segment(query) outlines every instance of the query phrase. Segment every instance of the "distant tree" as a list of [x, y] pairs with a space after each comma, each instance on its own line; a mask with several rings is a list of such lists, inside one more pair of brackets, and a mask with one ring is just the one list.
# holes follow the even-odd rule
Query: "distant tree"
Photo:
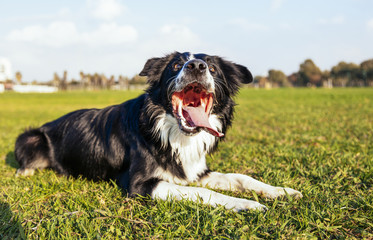
[[279, 70], [274, 70], [272, 69], [268, 71], [268, 79], [272, 84], [272, 86], [279, 87], [287, 87], [291, 86], [291, 85], [288, 80], [286, 75], [281, 71]]
[[255, 76], [253, 81], [255, 86], [259, 87], [260, 88], [271, 88], [272, 86], [270, 82], [269, 82], [267, 77], [261, 76], [257, 75], [259, 76]]
[[82, 72], [81, 70], [79, 74], [82, 82], [84, 81], [85, 75], [83, 71]]
[[294, 73], [290, 74], [287, 78], [289, 83], [293, 86], [298, 86], [298, 82], [299, 74], [297, 73]]
[[18, 84], [21, 84], [22, 82], [22, 75], [20, 71], [18, 71], [15, 73], [15, 77]]
[[323, 87], [330, 88], [334, 87], [333, 86], [332, 82], [331, 75], [330, 71], [326, 70], [322, 72], [322, 83]]
[[95, 73], [93, 76], [93, 82], [92, 80], [93, 84], [93, 87], [97, 89], [98, 88], [100, 87], [101, 83], [100, 77], [98, 73]]
[[373, 86], [373, 59], [369, 59], [361, 63], [360, 66], [362, 77], [364, 81], [366, 86]]
[[108, 87], [108, 81], [107, 77], [103, 74], [102, 73], [100, 77], [101, 79], [101, 88], [103, 89], [107, 89]]
[[71, 79], [71, 82], [68, 84], [72, 87], [74, 88], [72, 89], [76, 89], [80, 88], [80, 82], [79, 81], [75, 79]]
[[90, 89], [94, 87], [94, 83], [93, 76], [90, 74], [86, 74], [85, 76], [87, 80], [86, 79], [88, 88], [90, 88]]
[[120, 89], [124, 89], [129, 90], [129, 79], [126, 75], [124, 78], [121, 74], [118, 79], [118, 84], [119, 82]]
[[63, 76], [60, 82], [59, 88], [62, 90], [67, 90], [67, 71], [65, 70], [63, 74]]
[[348, 85], [352, 85], [350, 86], [356, 85], [355, 83], [360, 79], [362, 78], [360, 68], [360, 66], [354, 63], [347, 63], [343, 61], [340, 61], [336, 66], [332, 67], [331, 74], [333, 78], [335, 85], [342, 86], [340, 87], [345, 87]]
[[115, 79], [114, 75], [111, 75], [110, 79], [108, 81], [108, 89], [111, 89], [112, 85], [113, 87], [115, 83]]
[[53, 80], [53, 84], [55, 87], [59, 87], [60, 85], [61, 80], [57, 73], [55, 71], [53, 79], [52, 82]]
[[326, 79], [330, 78], [331, 74], [330, 71], [326, 70], [322, 72], [322, 80], [328, 80]]
[[80, 74], [80, 83], [82, 88], [86, 89], [89, 85], [89, 80], [86, 75], [85, 75], [83, 71], [80, 71], [79, 76]]
[[263, 76], [257, 75], [253, 78], [253, 83], [256, 84], [258, 84], [260, 80], [262, 77]]
[[315, 86], [319, 86], [321, 85], [322, 73], [321, 71], [311, 59], [308, 59], [303, 62], [305, 63], [300, 64], [300, 68], [298, 73], [299, 75], [298, 81], [301, 86], [310, 86], [308, 85]]
[[130, 84], [141, 85], [145, 85], [147, 82], [147, 78], [145, 77], [143, 77], [137, 74], [138, 75], [136, 75], [130, 80]]

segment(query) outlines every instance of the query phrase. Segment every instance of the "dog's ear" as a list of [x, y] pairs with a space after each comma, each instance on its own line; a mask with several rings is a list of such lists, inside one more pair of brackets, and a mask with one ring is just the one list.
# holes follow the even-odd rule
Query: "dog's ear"
[[149, 59], [145, 64], [142, 71], [138, 74], [141, 76], [146, 76], [147, 80], [150, 85], [157, 85], [157, 83], [159, 83], [162, 76], [162, 74], [169, 63], [174, 57], [174, 55], [178, 53], [177, 52], [170, 54], [163, 57], [159, 58], [158, 57]]
[[161, 77], [163, 72], [167, 65], [167, 57], [162, 57], [164, 58], [152, 58], [148, 60], [147, 61], [144, 66], [143, 70], [138, 74], [141, 76], [146, 76], [147, 78], [147, 82], [150, 86], [151, 87], [157, 86], [160, 82]]
[[138, 74], [141, 76], [149, 76], [149, 74], [153, 71], [151, 70], [155, 67], [156, 63], [161, 59], [159, 58], [150, 58], [152, 59], [148, 59], [144, 66], [142, 71]]
[[253, 81], [253, 77], [250, 71], [244, 66], [238, 64], [234, 64], [237, 70], [238, 73], [239, 71], [239, 75], [238, 77], [241, 82], [241, 83], [248, 84], [252, 82]]
[[219, 65], [225, 75], [232, 80], [233, 80], [238, 83], [240, 83], [247, 84], [252, 82], [253, 81], [253, 77], [250, 71], [244, 66], [231, 62], [219, 57], [218, 59], [219, 61]]
[[241, 84], [245, 84], [250, 83], [253, 81], [253, 77], [250, 71], [244, 66], [231, 62], [219, 57], [215, 57], [215, 60], [218, 64], [227, 82], [227, 87], [229, 91], [233, 95], [237, 93], [241, 85]]

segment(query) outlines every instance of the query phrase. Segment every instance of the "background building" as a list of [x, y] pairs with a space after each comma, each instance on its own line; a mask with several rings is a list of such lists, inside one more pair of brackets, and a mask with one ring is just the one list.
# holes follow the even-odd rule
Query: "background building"
[[12, 72], [11, 65], [10, 61], [6, 58], [2, 57], [0, 57], [0, 82], [5, 82], [7, 80], [11, 80], [12, 78]]

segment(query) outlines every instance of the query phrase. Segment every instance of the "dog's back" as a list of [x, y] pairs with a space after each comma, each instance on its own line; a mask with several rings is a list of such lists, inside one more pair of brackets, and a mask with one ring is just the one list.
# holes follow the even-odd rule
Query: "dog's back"
[[[16, 174], [27, 176], [32, 175], [36, 169], [50, 168], [63, 175], [82, 176], [89, 179], [98, 180], [106, 180], [116, 178], [118, 173], [128, 168], [129, 163], [125, 163], [125, 151], [130, 147], [126, 147], [138, 130], [137, 119], [143, 101], [143, 97], [139, 97], [122, 104], [108, 107], [103, 109], [84, 109], [73, 112], [61, 117], [38, 128], [27, 130], [17, 138], [15, 146], [15, 157], [20, 166]], [[126, 136], [125, 140], [122, 136]]]

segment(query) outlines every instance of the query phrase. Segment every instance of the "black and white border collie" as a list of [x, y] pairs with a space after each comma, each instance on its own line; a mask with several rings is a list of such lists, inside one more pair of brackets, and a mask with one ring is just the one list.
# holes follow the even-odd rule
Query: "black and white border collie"
[[[227, 196], [202, 187], [225, 190], [244, 191], [252, 190], [266, 197], [273, 198], [287, 194], [302, 198], [302, 193], [290, 188], [275, 187], [261, 182], [243, 174], [225, 174], [211, 171], [207, 166], [205, 156], [215, 150], [220, 140], [224, 138], [227, 128], [231, 126], [235, 103], [233, 98], [242, 83], [251, 83], [252, 75], [246, 67], [225, 60], [217, 56], [175, 52], [160, 58], [150, 58], [139, 75], [147, 77], [149, 86], [144, 94], [121, 104], [101, 109], [85, 109], [72, 112], [39, 128], [27, 130], [18, 137], [15, 147], [15, 156], [20, 166], [16, 175], [28, 176], [33, 174], [35, 169], [50, 168], [63, 175], [76, 177], [81, 176], [95, 180], [103, 180], [116, 179], [121, 186], [127, 190], [130, 196], [145, 195], [165, 200], [170, 199], [187, 199], [213, 205], [223, 205], [228, 209], [238, 211], [252, 209], [264, 210], [265, 206], [255, 201]], [[192, 182], [199, 187], [186, 186]]]

